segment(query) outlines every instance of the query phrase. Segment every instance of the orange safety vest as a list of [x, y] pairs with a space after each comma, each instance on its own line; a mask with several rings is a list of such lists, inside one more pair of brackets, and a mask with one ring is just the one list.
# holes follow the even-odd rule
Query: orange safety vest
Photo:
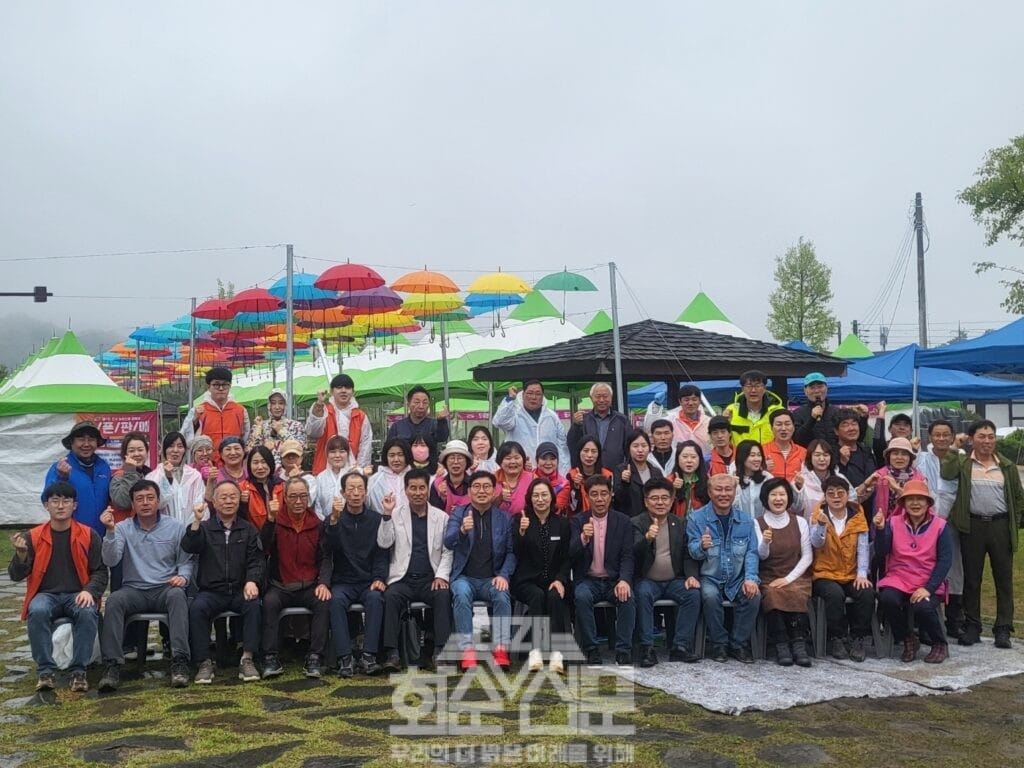
[[[325, 407], [326, 421], [323, 433], [317, 441], [312, 472], [315, 477], [327, 467], [327, 451], [326, 447], [329, 440], [338, 434], [334, 408], [329, 402]], [[366, 419], [366, 415], [360, 408], [353, 408], [351, 412], [348, 439], [350, 450], [349, 454], [353, 461], [357, 461], [358, 457], [362, 427]]]
[[[34, 553], [32, 568], [27, 580], [26, 593], [21, 616], [22, 620], [27, 620], [29, 605], [38, 591], [49, 565], [52, 554], [52, 531], [50, 523], [46, 522], [30, 530], [30, 537]], [[72, 520], [71, 527], [70, 546], [73, 564], [82, 588], [89, 582], [89, 566], [88, 559], [92, 533], [92, 528]]]
[[219, 410], [214, 406], [207, 407], [208, 403], [204, 402], [202, 412], [199, 416], [201, 434], [210, 438], [213, 442], [215, 464], [219, 467], [223, 464], [219, 454], [219, 444], [225, 437], [234, 436], [244, 441], [245, 408], [233, 400], [226, 403], [223, 410]]

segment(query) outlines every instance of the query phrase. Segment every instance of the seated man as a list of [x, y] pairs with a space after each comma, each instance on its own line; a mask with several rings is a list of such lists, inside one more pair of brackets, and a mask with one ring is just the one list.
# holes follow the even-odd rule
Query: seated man
[[261, 648], [264, 660], [263, 678], [280, 675], [284, 670], [278, 655], [281, 612], [289, 607], [301, 607], [312, 611], [308, 651], [302, 672], [309, 678], [321, 677], [321, 665], [326, 646], [329, 627], [330, 563], [320, 520], [311, 507], [310, 492], [303, 477], [292, 477], [284, 485], [285, 515], [278, 517], [275, 504], [271, 504], [259, 538], [267, 559], [268, 584], [263, 599]]
[[88, 690], [85, 670], [94, 649], [98, 623], [98, 607], [108, 580], [108, 571], [102, 562], [100, 537], [89, 527], [73, 520], [77, 493], [73, 485], [65, 481], [58, 481], [49, 485], [43, 492], [44, 505], [50, 520], [22, 533], [15, 533], [10, 538], [15, 551], [7, 571], [12, 581], [28, 580], [21, 618], [26, 619], [32, 656], [37, 666], [37, 691], [54, 689], [56, 666], [53, 659], [52, 635], [56, 618], [66, 617], [72, 620], [74, 654], [69, 668], [71, 692], [84, 692]]
[[443, 544], [453, 552], [451, 589], [455, 627], [461, 652], [460, 666], [465, 671], [478, 665], [472, 641], [473, 605], [474, 599], [488, 602], [495, 625], [496, 644], [492, 654], [495, 663], [504, 669], [511, 665], [507, 650], [510, 636], [511, 599], [509, 591], [509, 580], [516, 566], [510, 517], [493, 504], [496, 481], [494, 475], [486, 471], [477, 471], [468, 478], [471, 502], [454, 510], [448, 520]]
[[[452, 562], [452, 551], [444, 547], [443, 540], [448, 517], [443, 510], [429, 504], [431, 475], [426, 469], [413, 468], [404, 476], [404, 486], [408, 503], [398, 507], [392, 515], [384, 514], [378, 532], [377, 543], [380, 548], [391, 551], [384, 603], [383, 643], [386, 654], [384, 671], [399, 671], [401, 667], [398, 646], [401, 616], [407, 612], [411, 602], [422, 602], [430, 606], [432, 615], [434, 648], [442, 649], [449, 638], [451, 623], [451, 595], [449, 584]], [[422, 658], [420, 666], [433, 667], [433, 658]]]
[[698, 563], [690, 556], [687, 544], [685, 521], [671, 514], [675, 493], [672, 483], [665, 479], [652, 478], [644, 484], [645, 513], [632, 518], [633, 530], [637, 612], [641, 649], [640, 666], [652, 667], [659, 661], [653, 647], [655, 602], [662, 599], [672, 600], [677, 606], [673, 646], [670, 650], [669, 661], [698, 662], [699, 658], [693, 651], [693, 641], [701, 600]]
[[705, 457], [705, 461], [709, 476], [720, 474], [734, 475], [736, 470], [736, 455], [730, 423], [727, 417], [721, 416], [715, 416], [709, 420], [709, 439], [712, 447]]
[[260, 591], [265, 575], [265, 558], [260, 548], [259, 533], [255, 526], [238, 516], [241, 492], [236, 482], [220, 481], [214, 489], [212, 505], [215, 515], [204, 522], [205, 504], [194, 507], [194, 520], [182, 538], [181, 547], [185, 552], [197, 555], [198, 593], [189, 607], [189, 624], [192, 660], [198, 664], [195, 684], [211, 684], [214, 677], [214, 664], [209, 655], [211, 626], [218, 615], [228, 611], [241, 614], [243, 649], [237, 677], [244, 682], [258, 681], [260, 677], [252, 658], [259, 645], [260, 617]]
[[630, 585], [634, 571], [633, 538], [630, 520], [626, 515], [612, 508], [612, 478], [594, 474], [585, 481], [585, 490], [590, 503], [590, 510], [573, 518], [569, 552], [575, 578], [574, 599], [577, 627], [577, 640], [587, 658], [587, 665], [600, 666], [603, 662], [597, 638], [594, 604], [603, 601], [612, 602], [616, 607], [616, 629], [615, 652], [616, 664], [632, 665], [632, 638], [635, 621], [635, 603]]
[[187, 687], [190, 655], [188, 636], [188, 604], [185, 590], [193, 573], [193, 559], [179, 546], [186, 527], [180, 521], [159, 513], [159, 486], [149, 479], [137, 482], [131, 490], [133, 516], [116, 524], [113, 511], [108, 509], [99, 517], [106, 530], [101, 549], [104, 564], [111, 568], [121, 563], [123, 576], [122, 586], [110, 595], [106, 603], [101, 634], [101, 651], [106, 667], [98, 686], [100, 692], [115, 691], [120, 683], [120, 670], [124, 660], [123, 645], [126, 618], [138, 612], [166, 613], [172, 653], [170, 680], [172, 687]]
[[875, 591], [868, 577], [870, 563], [867, 519], [860, 505], [849, 501], [849, 483], [841, 476], [831, 475], [821, 483], [825, 500], [811, 515], [810, 541], [814, 551], [812, 595], [824, 600], [827, 625], [829, 654], [836, 659], [850, 659], [859, 663], [865, 659], [863, 639], [869, 632], [871, 619], [875, 604]]
[[[700, 563], [700, 577], [703, 611], [712, 643], [710, 656], [714, 661], [725, 662], [728, 654], [744, 663], [753, 663], [750, 641], [760, 606], [759, 561], [756, 536], [751, 518], [734, 505], [737, 481], [734, 476], [721, 474], [709, 478], [710, 503], [691, 513], [687, 523], [687, 539], [691, 556]], [[727, 633], [724, 621], [724, 601], [734, 602], [732, 633]]]
[[[331, 585], [330, 622], [338, 660], [338, 674], [344, 678], [351, 678], [355, 672], [348, 618], [349, 607], [357, 602], [363, 604], [365, 626], [363, 652], [358, 664], [360, 672], [367, 675], [377, 675], [382, 669], [376, 658], [380, 650], [380, 638], [382, 627], [387, 574], [387, 552], [376, 545], [382, 516], [366, 504], [366, 478], [357, 471], [351, 471], [342, 478], [341, 488], [345, 503], [333, 506], [331, 515], [325, 522], [325, 534], [331, 561]], [[394, 494], [389, 492], [384, 498], [385, 514], [391, 514], [395, 504]]]

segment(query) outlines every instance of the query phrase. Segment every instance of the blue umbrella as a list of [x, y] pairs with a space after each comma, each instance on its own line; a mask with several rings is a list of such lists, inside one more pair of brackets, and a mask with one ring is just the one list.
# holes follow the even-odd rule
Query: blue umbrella
[[[337, 292], [318, 288], [314, 284], [318, 276], [300, 272], [293, 275], [293, 304], [296, 309], [322, 309], [338, 306], [342, 303]], [[283, 301], [286, 294], [287, 277], [282, 277], [268, 289], [269, 293]]]
[[170, 339], [153, 326], [144, 326], [135, 329], [129, 336], [128, 339], [146, 344], [163, 345], [168, 343]]

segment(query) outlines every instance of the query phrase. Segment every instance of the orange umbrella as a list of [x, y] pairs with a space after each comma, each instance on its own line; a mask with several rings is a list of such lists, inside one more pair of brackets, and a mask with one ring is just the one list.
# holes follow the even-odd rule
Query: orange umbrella
[[391, 286], [394, 291], [417, 294], [449, 294], [458, 293], [459, 288], [451, 279], [440, 273], [425, 269], [408, 273], [397, 279]]

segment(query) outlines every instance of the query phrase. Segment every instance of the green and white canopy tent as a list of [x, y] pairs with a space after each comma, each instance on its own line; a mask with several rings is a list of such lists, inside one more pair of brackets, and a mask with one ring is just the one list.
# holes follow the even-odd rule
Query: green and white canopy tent
[[721, 309], [701, 290], [692, 300], [676, 319], [676, 323], [710, 332], [747, 339], [751, 338], [747, 333], [731, 322]]
[[76, 414], [116, 414], [156, 413], [157, 405], [154, 401], [137, 397], [117, 386], [90, 356], [70, 330], [60, 338], [52, 340], [23, 364], [0, 388], [0, 487], [0, 524], [42, 522], [46, 516], [39, 499], [45, 475], [50, 465], [65, 453], [61, 442], [77, 419]]

